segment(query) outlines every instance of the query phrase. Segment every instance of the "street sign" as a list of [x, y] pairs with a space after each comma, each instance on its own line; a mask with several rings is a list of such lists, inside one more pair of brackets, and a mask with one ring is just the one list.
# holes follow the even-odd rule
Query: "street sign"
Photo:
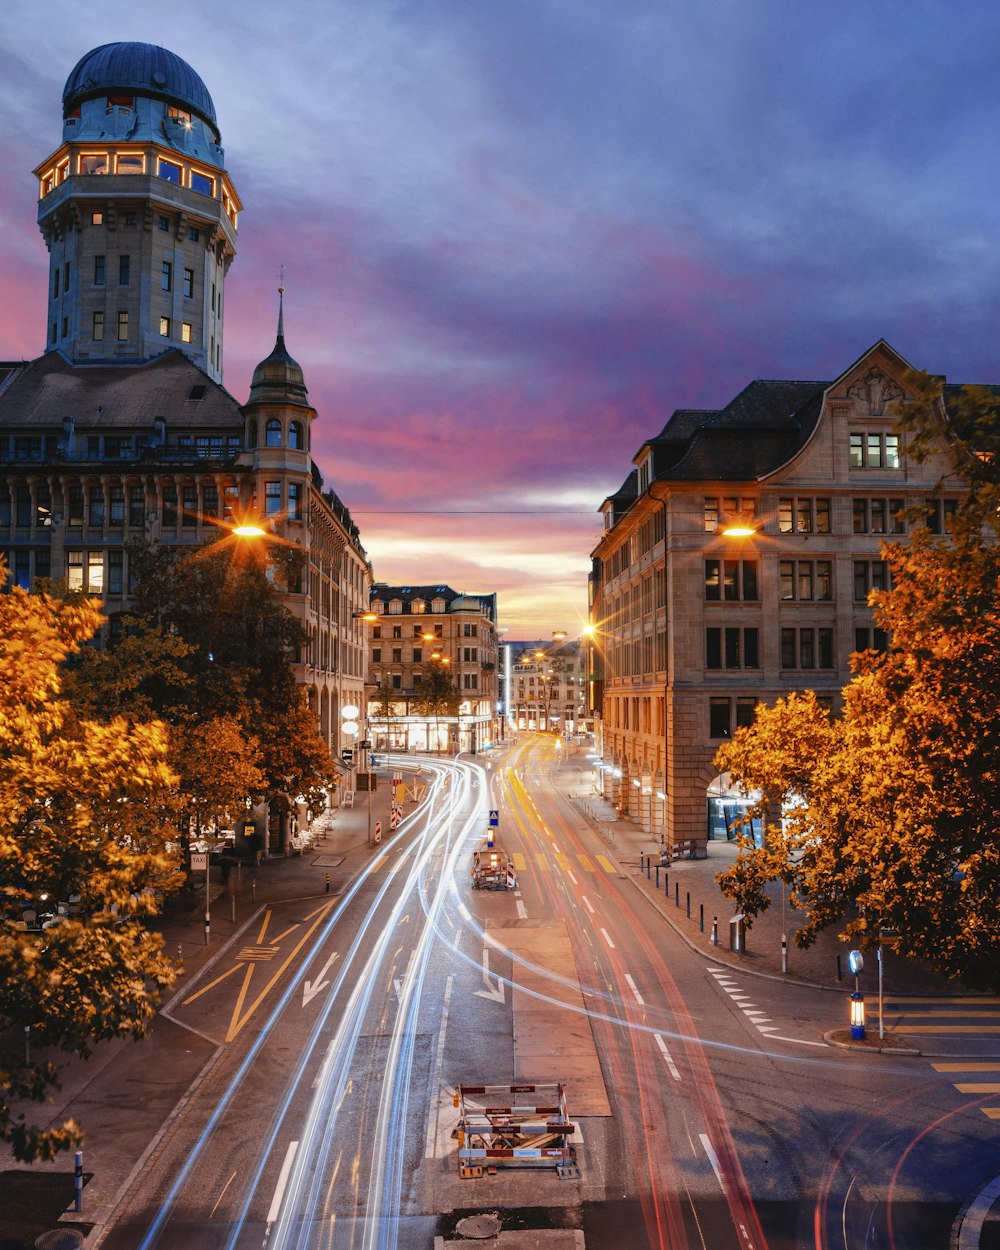
[[370, 746], [370, 742], [367, 740], [363, 740], [358, 743], [358, 748], [362, 750], [367, 750]]
[[201, 852], [191, 852], [191, 868], [192, 872], [205, 871], [208, 866], [208, 854]]
[[341, 755], [344, 762], [350, 763], [353, 759], [353, 749], [347, 748], [342, 750]]
[[498, 810], [492, 809], [489, 812], [489, 825], [492, 827], [498, 827], [499, 821], [499, 815]]

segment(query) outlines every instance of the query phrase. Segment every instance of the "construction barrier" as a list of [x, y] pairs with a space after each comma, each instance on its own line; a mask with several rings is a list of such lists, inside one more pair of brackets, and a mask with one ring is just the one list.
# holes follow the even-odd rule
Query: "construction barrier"
[[472, 884], [475, 889], [506, 889], [513, 888], [513, 868], [509, 855], [498, 847], [481, 843], [473, 853]]
[[554, 1167], [561, 1178], [579, 1177], [575, 1146], [569, 1141], [577, 1129], [567, 1115], [564, 1085], [560, 1083], [546, 1084], [490, 1085], [460, 1085], [453, 1099], [460, 1115], [457, 1128], [459, 1172], [462, 1179], [471, 1179], [502, 1166]]

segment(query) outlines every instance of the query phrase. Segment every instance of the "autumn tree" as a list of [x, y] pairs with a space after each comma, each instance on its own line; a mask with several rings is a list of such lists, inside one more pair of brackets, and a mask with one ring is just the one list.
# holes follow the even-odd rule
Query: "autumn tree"
[[943, 973], [982, 987], [1000, 988], [1000, 842], [996, 835], [996, 795], [1000, 781], [1000, 553], [992, 527], [1000, 497], [1000, 467], [995, 402], [992, 392], [969, 387], [944, 401], [940, 379], [910, 379], [918, 400], [899, 409], [899, 425], [912, 435], [911, 455], [941, 454], [970, 487], [949, 534], [936, 537], [917, 525], [908, 541], [883, 544], [893, 588], [870, 596], [876, 622], [891, 636], [891, 650], [857, 655], [840, 718], [833, 719], [808, 691], [759, 710], [754, 724], [742, 730], [716, 754], [717, 766], [759, 797], [756, 809], [767, 820], [764, 848], [745, 847], [733, 868], [719, 877], [724, 890], [751, 919], [767, 906], [766, 882], [783, 878], [807, 918], [795, 941], [807, 946], [821, 929], [838, 924], [845, 938], [863, 949], [876, 946], [881, 927], [897, 930], [900, 952], [930, 961]]
[[436, 729], [441, 716], [453, 717], [457, 715], [461, 702], [461, 696], [445, 663], [433, 662], [416, 681], [413, 705], [418, 715], [434, 718]]
[[[175, 969], [163, 952], [161, 937], [145, 928], [140, 918], [155, 911], [158, 893], [174, 887], [178, 878], [176, 851], [171, 850], [170, 794], [176, 780], [167, 763], [168, 736], [162, 723], [80, 718], [62, 693], [63, 664], [95, 634], [103, 618], [93, 600], [62, 601], [47, 594], [28, 595], [16, 587], [0, 598], [0, 860], [4, 864], [0, 891], [0, 1032], [5, 1052], [0, 1060], [0, 1135], [20, 1160], [49, 1159], [80, 1140], [80, 1130], [72, 1121], [52, 1130], [30, 1124], [25, 1102], [42, 1101], [58, 1079], [58, 1066], [48, 1062], [23, 1065], [18, 1050], [26, 1027], [35, 1043], [86, 1056], [100, 1039], [144, 1036], [153, 1018], [159, 990], [172, 982]], [[39, 932], [30, 918], [71, 897], [75, 901]]]

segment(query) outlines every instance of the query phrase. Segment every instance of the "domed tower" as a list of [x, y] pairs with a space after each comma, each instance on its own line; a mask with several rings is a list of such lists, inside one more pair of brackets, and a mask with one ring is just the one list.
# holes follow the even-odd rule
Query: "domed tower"
[[63, 143], [35, 172], [39, 180], [39, 225], [50, 254], [46, 349], [59, 349], [75, 363], [144, 361], [172, 348], [180, 349], [216, 381], [222, 382], [224, 280], [235, 251], [240, 200], [227, 174], [213, 102], [201, 78], [185, 61], [166, 49], [145, 43], [126, 42], [103, 45], [83, 56], [69, 76], [63, 94]]
[[251, 453], [258, 484], [257, 508], [265, 516], [285, 518], [290, 523], [307, 523], [312, 466], [311, 453], [311, 424], [316, 414], [309, 402], [302, 369], [287, 351], [284, 338], [283, 288], [279, 288], [279, 306], [276, 342], [270, 354], [254, 370], [249, 398], [243, 410], [246, 421], [245, 445]]

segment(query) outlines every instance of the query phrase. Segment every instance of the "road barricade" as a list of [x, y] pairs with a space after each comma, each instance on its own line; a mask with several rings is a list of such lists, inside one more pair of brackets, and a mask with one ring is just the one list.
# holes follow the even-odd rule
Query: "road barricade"
[[463, 1179], [476, 1178], [499, 1167], [553, 1167], [561, 1178], [579, 1177], [575, 1147], [571, 1141], [576, 1127], [569, 1119], [566, 1108], [565, 1088], [562, 1083], [502, 1085], [460, 1085], [455, 1095], [455, 1106], [460, 1110], [457, 1129], [459, 1173]]

